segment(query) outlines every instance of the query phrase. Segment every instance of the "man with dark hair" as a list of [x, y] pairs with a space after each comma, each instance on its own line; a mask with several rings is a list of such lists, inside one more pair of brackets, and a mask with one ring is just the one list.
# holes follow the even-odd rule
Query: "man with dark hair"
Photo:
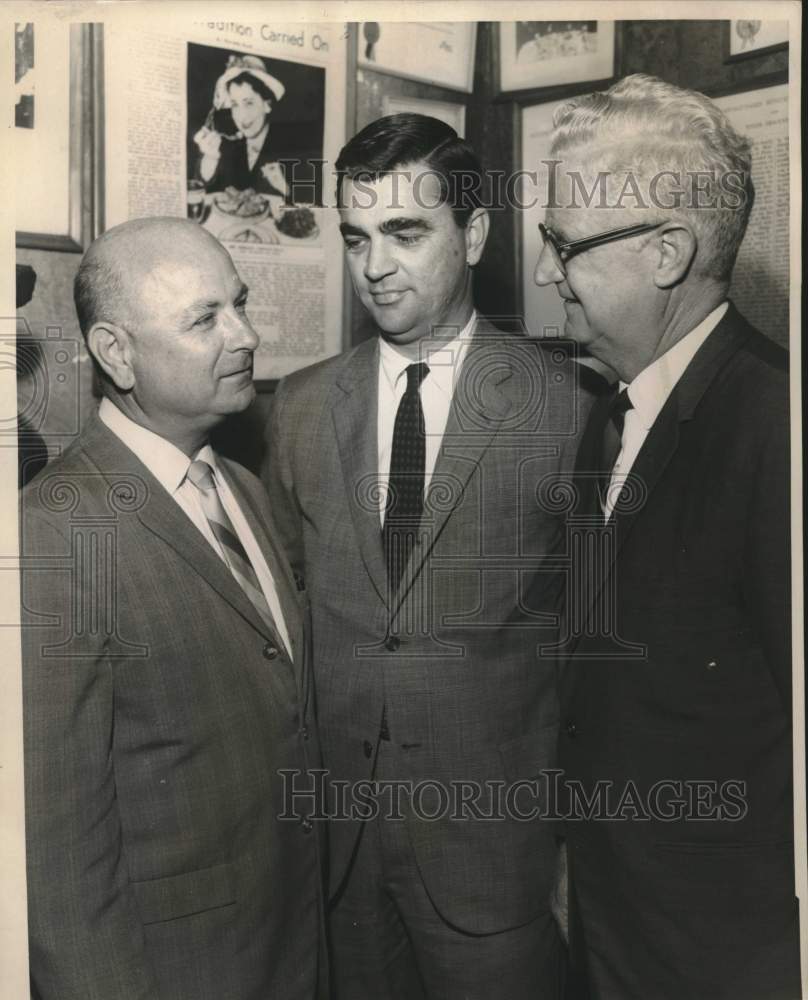
[[337, 1000], [449, 999], [530, 1000], [557, 996], [559, 939], [549, 907], [557, 847], [552, 824], [540, 816], [548, 808], [542, 770], [552, 766], [558, 720], [554, 661], [538, 647], [554, 642], [558, 580], [544, 559], [559, 541], [559, 518], [536, 496], [539, 485], [563, 469], [574, 449], [575, 393], [567, 358], [523, 338], [503, 334], [475, 314], [471, 272], [482, 256], [490, 221], [480, 199], [482, 169], [470, 146], [437, 119], [407, 113], [373, 121], [346, 145], [337, 162], [341, 227], [354, 288], [379, 334], [342, 355], [285, 378], [278, 387], [270, 423], [266, 483], [291, 562], [311, 598], [319, 714], [329, 786], [332, 972]]
[[311, 824], [284, 822], [282, 767], [305, 773], [319, 762], [311, 696], [307, 612], [281, 551], [261, 484], [243, 468], [214, 453], [207, 436], [227, 415], [244, 410], [253, 399], [252, 359], [258, 340], [245, 314], [247, 290], [223, 247], [197, 224], [177, 219], [140, 219], [111, 229], [92, 244], [80, 265], [74, 290], [82, 331], [101, 376], [105, 399], [76, 442], [22, 493], [23, 675], [30, 966], [34, 995], [40, 1000], [310, 1000], [327, 995], [318, 837]]
[[[579, 581], [570, 609], [568, 664], [562, 673], [563, 728], [559, 758], [569, 790], [570, 942], [577, 997], [629, 1000], [700, 998], [791, 1000], [799, 995], [798, 915], [794, 889], [791, 777], [791, 637], [789, 551], [789, 386], [787, 353], [748, 324], [726, 297], [753, 200], [749, 144], [708, 98], [647, 76], [633, 74], [602, 93], [579, 97], [557, 111], [551, 151], [558, 170], [535, 277], [539, 284], [555, 284], [565, 304], [566, 332], [618, 375], [619, 385], [595, 404], [577, 456]], [[603, 204], [583, 207], [575, 194], [598, 178]]]

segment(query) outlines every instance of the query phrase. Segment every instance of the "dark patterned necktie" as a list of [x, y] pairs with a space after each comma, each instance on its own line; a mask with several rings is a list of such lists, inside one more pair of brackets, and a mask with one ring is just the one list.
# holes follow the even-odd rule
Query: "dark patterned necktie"
[[407, 386], [398, 408], [395, 421], [392, 445], [389, 482], [383, 530], [383, 540], [391, 592], [395, 592], [414, 546], [423, 510], [426, 450], [426, 436], [419, 387], [430, 371], [426, 363], [415, 363], [406, 367]]
[[602, 438], [601, 457], [598, 468], [598, 483], [601, 505], [605, 504], [613, 470], [622, 446], [622, 437], [624, 428], [626, 412], [634, 407], [629, 397], [626, 387], [618, 393], [608, 410]]

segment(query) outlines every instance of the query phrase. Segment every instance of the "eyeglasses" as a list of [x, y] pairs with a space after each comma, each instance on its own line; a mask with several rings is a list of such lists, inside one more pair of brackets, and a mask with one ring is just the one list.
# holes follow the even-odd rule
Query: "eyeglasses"
[[547, 227], [543, 223], [539, 223], [538, 228], [544, 244], [549, 247], [555, 264], [562, 274], [566, 275], [566, 262], [574, 256], [585, 251], [607, 243], [627, 238], [659, 228], [664, 222], [637, 224], [632, 226], [619, 228], [573, 241], [564, 243]]

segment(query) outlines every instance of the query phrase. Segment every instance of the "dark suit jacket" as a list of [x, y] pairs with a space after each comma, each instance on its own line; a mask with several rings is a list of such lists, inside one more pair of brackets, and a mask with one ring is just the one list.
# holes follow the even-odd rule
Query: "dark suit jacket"
[[[594, 997], [646, 1000], [657, 998], [792, 998], [798, 995], [798, 962], [792, 861], [789, 540], [789, 414], [787, 354], [751, 328], [732, 306], [698, 351], [658, 417], [631, 471], [641, 485], [601, 535], [601, 546], [574, 546], [579, 551], [600, 552], [578, 565], [578, 574], [597, 596], [570, 625], [572, 656], [565, 671], [560, 760], [568, 778], [581, 783], [591, 797], [599, 780], [612, 781], [611, 808], [632, 781], [651, 818], [570, 821], [567, 825], [575, 897]], [[577, 473], [590, 469], [597, 404], [581, 445]], [[694, 820], [677, 817], [679, 796]]]
[[[395, 776], [415, 783], [422, 780], [511, 783], [537, 777], [554, 762], [558, 717], [555, 662], [537, 654], [539, 644], [554, 639], [558, 575], [544, 564], [560, 535], [560, 517], [537, 499], [537, 484], [572, 460], [576, 435], [576, 387], [566, 354], [542, 350], [536, 343], [480, 326], [469, 347], [455, 392], [422, 523], [423, 539], [395, 594], [388, 595], [377, 491], [377, 419], [378, 341], [367, 341], [348, 353], [285, 378], [279, 385], [270, 424], [269, 465], [265, 480], [294, 567], [304, 573], [312, 598], [315, 669], [325, 765], [332, 777], [352, 782], [369, 779], [384, 704], [387, 709]], [[443, 816], [430, 823], [409, 814], [406, 821], [424, 884], [441, 915], [461, 930], [485, 934], [521, 924], [548, 909], [555, 855], [554, 829], [551, 823], [467, 818]], [[345, 873], [360, 824], [341, 821], [331, 825], [331, 887], [336, 890]], [[527, 795], [518, 808], [532, 807]]]
[[274, 542], [274, 526], [259, 482], [241, 467], [222, 459], [222, 468], [273, 570], [293, 646], [294, 665], [204, 537], [132, 452], [96, 417], [75, 444], [22, 493], [23, 657], [30, 959], [33, 984], [41, 1000], [306, 1000], [315, 996], [321, 917], [318, 834], [299, 822], [278, 820], [285, 802], [278, 768], [306, 769], [319, 761], [310, 679], [306, 598], [295, 586], [288, 564]]

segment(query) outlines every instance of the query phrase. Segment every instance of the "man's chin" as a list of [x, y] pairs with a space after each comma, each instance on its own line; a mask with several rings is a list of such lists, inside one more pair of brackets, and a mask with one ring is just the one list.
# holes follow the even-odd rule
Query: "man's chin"
[[251, 382], [245, 385], [236, 392], [232, 393], [222, 408], [222, 415], [232, 414], [242, 412], [248, 408], [254, 400], [256, 396], [255, 384]]
[[404, 346], [416, 343], [423, 339], [426, 335], [426, 333], [417, 328], [410, 328], [403, 330], [389, 330], [384, 328], [379, 324], [380, 333], [383, 339], [392, 344], [398, 346]]

